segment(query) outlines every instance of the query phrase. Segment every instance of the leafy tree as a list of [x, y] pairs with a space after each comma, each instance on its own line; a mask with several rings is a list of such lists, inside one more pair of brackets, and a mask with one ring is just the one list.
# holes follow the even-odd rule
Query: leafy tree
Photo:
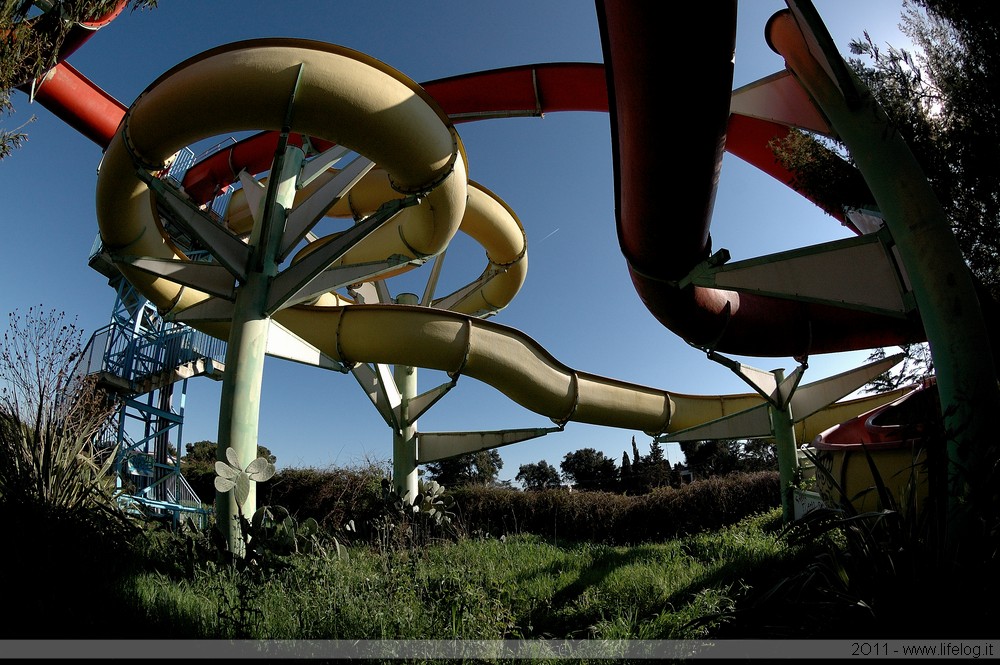
[[713, 476], [723, 475], [740, 470], [741, 441], [728, 439], [724, 440], [694, 441], [679, 442], [686, 459], [688, 469], [692, 471], [696, 478], [705, 478]]
[[661, 444], [654, 439], [650, 444], [650, 453], [644, 457], [640, 466], [640, 473], [641, 479], [647, 491], [664, 486], [679, 486], [679, 478], [673, 478], [671, 465], [665, 455]]
[[639, 494], [647, 493], [658, 487], [669, 486], [680, 487], [680, 474], [672, 469], [660, 443], [654, 439], [650, 442], [650, 453], [644, 456], [639, 455], [634, 435], [632, 439], [633, 461], [629, 461], [627, 451], [624, 451], [620, 479], [621, 490], [628, 493]]
[[538, 490], [561, 487], [561, 476], [555, 467], [543, 460], [539, 462], [521, 465], [515, 479], [523, 485], [526, 490]]
[[610, 490], [614, 488], [618, 479], [618, 470], [613, 459], [607, 457], [604, 453], [592, 448], [584, 448], [573, 452], [567, 453], [560, 465], [563, 475], [574, 484], [577, 489], [586, 490]]
[[901, 29], [917, 46], [914, 54], [897, 48], [879, 49], [869, 37], [851, 42], [852, 53], [868, 58], [870, 66], [857, 57], [851, 63], [909, 144], [939, 199], [944, 203], [953, 231], [972, 272], [996, 297], [1000, 292], [1000, 225], [1000, 171], [995, 167], [1000, 155], [1000, 72], [995, 55], [1000, 44], [1000, 12], [996, 3], [988, 0], [915, 0], [903, 10]]
[[431, 479], [447, 487], [456, 487], [465, 485], [476, 484], [490, 485], [496, 482], [499, 472], [503, 465], [502, 458], [497, 450], [493, 449], [459, 455], [428, 463], [426, 467]]
[[[900, 346], [905, 356], [901, 364], [897, 367], [880, 375], [864, 386], [864, 392], [876, 394], [891, 391], [904, 386], [917, 384], [933, 376], [934, 372], [933, 359], [928, 344], [917, 344]], [[868, 359], [873, 362], [883, 360], [887, 355], [885, 348], [873, 350]]]
[[[913, 52], [891, 46], [882, 50], [868, 34], [851, 42], [849, 64], [871, 92], [913, 152], [936, 195], [944, 205], [957, 240], [973, 273], [995, 297], [1000, 291], [1000, 171], [994, 167], [1000, 157], [1000, 69], [994, 56], [1000, 44], [1000, 10], [993, 0], [914, 0], [905, 4], [900, 29], [917, 47]], [[874, 202], [843, 144], [836, 139], [820, 141], [796, 131], [787, 138], [772, 145], [777, 157], [795, 173], [795, 187], [830, 203], [829, 208], [874, 206]]]
[[[181, 472], [187, 476], [207, 476], [211, 479], [215, 474], [215, 464], [217, 460], [218, 443], [208, 440], [203, 440], [185, 445], [186, 454], [181, 458]], [[277, 459], [266, 446], [257, 445], [257, 457], [261, 457], [274, 466]], [[196, 487], [200, 496], [204, 485], [200, 489]]]
[[665, 457], [662, 446], [657, 440], [653, 439], [650, 444], [650, 452], [647, 458], [648, 463], [653, 464], [657, 464], [665, 461]]
[[[119, 5], [122, 0], [71, 0], [53, 2], [53, 8], [39, 15], [34, 8], [34, 3], [29, 1], [5, 0], [0, 5], [0, 116], [13, 113], [11, 98], [12, 90], [39, 78], [56, 64], [58, 56], [74, 24], [106, 15]], [[0, 129], [0, 161], [27, 140], [22, 126], [11, 131]], [[157, 0], [130, 0], [126, 3], [133, 9], [156, 7]]]
[[748, 472], [778, 470], [777, 448], [773, 439], [752, 439], [741, 442], [741, 446], [738, 470]]
[[681, 447], [685, 455], [688, 469], [694, 474], [695, 478], [704, 478], [738, 472], [751, 472], [773, 470], [777, 469], [777, 452], [773, 439], [760, 439], [742, 440], [727, 439], [693, 442], [681, 442]]

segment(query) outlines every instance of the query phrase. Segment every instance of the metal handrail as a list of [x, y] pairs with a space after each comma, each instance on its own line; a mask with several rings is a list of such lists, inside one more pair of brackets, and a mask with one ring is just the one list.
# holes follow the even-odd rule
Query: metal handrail
[[225, 360], [226, 342], [188, 327], [179, 327], [156, 334], [137, 333], [114, 321], [93, 333], [81, 356], [76, 374], [84, 376], [105, 372], [125, 380], [134, 387], [145, 379], [197, 360], [208, 359], [221, 363]]

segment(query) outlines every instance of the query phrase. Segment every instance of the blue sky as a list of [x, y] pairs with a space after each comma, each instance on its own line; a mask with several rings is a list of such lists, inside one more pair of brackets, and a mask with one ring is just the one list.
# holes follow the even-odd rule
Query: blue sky
[[[610, 133], [607, 113], [552, 113], [541, 119], [509, 119], [459, 125], [473, 178], [500, 196], [519, 216], [528, 234], [529, 272], [523, 290], [493, 321], [523, 330], [564, 363], [575, 369], [682, 393], [715, 394], [747, 392], [746, 384], [660, 325], [644, 307], [632, 287], [615, 232]], [[123, 14], [70, 58], [70, 63], [126, 106], [161, 73], [190, 56], [220, 44], [256, 37], [303, 37], [345, 45], [378, 58], [419, 82], [475, 71], [543, 62], [601, 62], [603, 58], [593, 3], [563, 0], [337, 2], [293, 0], [287, 2], [162, 0], [158, 9]], [[89, 333], [108, 323], [115, 296], [103, 277], [86, 265], [97, 231], [94, 196], [101, 149], [18, 92], [13, 116], [1, 119], [4, 129], [16, 128], [34, 115], [26, 145], [0, 164], [0, 200], [4, 201], [5, 251], [0, 267], [2, 316], [33, 306], [64, 311]], [[269, 358], [265, 367], [259, 440], [277, 455], [279, 468], [345, 466], [391, 457], [391, 433], [352, 377]], [[726, 155], [712, 223], [713, 247], [727, 248], [736, 260], [846, 237], [839, 223], [752, 166]], [[420, 431], [453, 431], [552, 426], [549, 420], [513, 403], [490, 386], [466, 378], [419, 420]], [[500, 449], [505, 464], [499, 477], [512, 480], [521, 464], [544, 460], [557, 467], [566, 453], [592, 446], [619, 461], [634, 435], [642, 453], [648, 450], [649, 436], [639, 432], [570, 423], [563, 432]], [[867, 29], [877, 43], [899, 45], [900, 0], [816, 0], [815, 4], [842, 52]], [[744, 0], [740, 5], [734, 87], [738, 87], [783, 69], [783, 62], [763, 41], [766, 18], [786, 6], [779, 0]], [[182, 443], [217, 438], [220, 383], [198, 378], [188, 383]], [[664, 21], [664, 100], [698, 113], [698, 91], [671, 88], [670, 72], [698, 54], [670, 51], [670, 33], [684, 24]], [[818, 380], [862, 363], [866, 351], [812, 357], [805, 381]], [[481, 249], [460, 245], [449, 251], [447, 267], [462, 283], [476, 276], [484, 264]], [[684, 162], [670, 151], [670, 126], [657, 138], [665, 176]], [[736, 358], [763, 369], [794, 368], [792, 358]], [[421, 391], [443, 382], [443, 376], [424, 370], [418, 375]], [[665, 187], [664, 210], [669, 209], [671, 196], [684, 196]], [[680, 452], [667, 449], [676, 462]]]

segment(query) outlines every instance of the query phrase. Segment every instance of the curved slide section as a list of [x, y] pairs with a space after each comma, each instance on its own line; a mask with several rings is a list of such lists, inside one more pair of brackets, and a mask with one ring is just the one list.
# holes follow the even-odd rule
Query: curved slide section
[[[749, 356], [794, 356], [870, 348], [926, 340], [919, 323], [828, 306], [699, 287], [678, 288], [672, 285], [712, 252], [709, 228], [726, 143], [735, 50], [736, 0], [688, 6], [683, 29], [672, 35], [681, 42], [679, 51], [692, 54], [683, 67], [670, 70], [670, 88], [684, 92], [698, 90], [695, 109], [686, 104], [662, 105], [658, 87], [647, 82], [663, 80], [661, 27], [644, 3], [596, 0], [606, 61], [615, 170], [616, 210], [620, 243], [637, 293], [657, 320], [692, 344]], [[670, 215], [663, 213], [664, 189], [661, 164], [664, 150], [649, 140], [665, 127], [683, 128], [671, 136], [670, 154], [682, 156], [686, 163], [670, 175]]]
[[[619, 236], [637, 292], [658, 321], [691, 343], [727, 352], [761, 356], [801, 355], [887, 346], [926, 339], [920, 324], [828, 306], [699, 287], [678, 289], [670, 285], [711, 252], [709, 226], [722, 149], [737, 155], [790, 186], [792, 176], [776, 162], [765, 147], [769, 139], [785, 135], [788, 127], [746, 116], [725, 113], [730, 93], [736, 2], [699, 9], [680, 36], [691, 40], [691, 51], [710, 55], [693, 59], [681, 73], [691, 79], [674, 83], [678, 89], [704, 89], [705, 85], [715, 86], [710, 94], [698, 97], [710, 112], [687, 113], [674, 124], [686, 128], [672, 139], [682, 143], [678, 152], [693, 159], [680, 173], [689, 181], [676, 183], [683, 214], [665, 222], [651, 207], [663, 191], [644, 136], [657, 135], [649, 109], [662, 108], [643, 81], [658, 79], [658, 36], [651, 33], [653, 23], [641, 4], [596, 1], [607, 64], [559, 63], [513, 67], [440, 79], [424, 85], [455, 123], [499, 117], [536, 116], [555, 111], [611, 111], [616, 168], [615, 179]], [[126, 108], [67, 64], [60, 62], [36, 91], [36, 100], [97, 144], [107, 147]], [[231, 185], [242, 166], [255, 173], [267, 168], [277, 137], [273, 131], [256, 136], [190, 169], [183, 185], [193, 200], [204, 202]], [[66, 56], [121, 11], [124, 1], [107, 16], [77, 27], [61, 58]], [[824, 210], [844, 222], [838, 210]], [[699, 163], [698, 154], [713, 157]]]
[[[281, 128], [294, 89], [293, 130], [349, 147], [376, 162], [382, 170], [373, 172], [368, 188], [398, 196], [398, 190], [427, 192], [425, 202], [385, 233], [375, 233], [357, 247], [387, 255], [419, 245], [419, 252], [439, 252], [461, 224], [486, 247], [491, 264], [518, 264], [525, 254], [521, 224], [495, 224], [495, 220], [514, 215], [489, 191], [467, 183], [464, 160], [453, 128], [426, 93], [386, 65], [347, 49], [297, 40], [261, 40], [224, 46], [186, 61], [159, 78], [134, 102], [107, 150], [98, 178], [97, 217], [106, 250], [119, 257], [142, 256], [183, 261], [160, 224], [154, 197], [135, 169], [161, 170], [177, 149], [207, 137], [243, 129]], [[392, 305], [340, 305], [302, 305], [278, 311], [273, 319], [329, 356], [344, 363], [369, 362], [412, 365], [472, 376], [493, 386], [523, 406], [558, 422], [575, 421], [659, 433], [687, 427], [761, 403], [759, 395], [686, 396], [575, 371], [560, 363], [529, 337], [513, 329], [441, 309]], [[184, 310], [208, 298], [207, 294], [122, 264], [122, 272], [150, 300], [184, 321]], [[485, 289], [474, 297], [495, 306], [512, 297], [524, 276], [494, 293]], [[228, 333], [228, 321], [192, 323], [206, 332], [224, 338]], [[378, 194], [366, 205], [364, 186], [352, 206], [375, 207]]]
[[410, 365], [470, 376], [494, 387], [519, 404], [558, 423], [570, 421], [645, 431], [652, 434], [676, 431], [764, 403], [757, 394], [702, 396], [675, 393], [578, 371], [559, 362], [529, 336], [513, 328], [441, 310], [409, 306], [357, 305], [348, 307], [330, 308], [295, 307], [278, 313], [274, 318], [328, 355], [345, 364], [368, 362]]
[[[439, 254], [456, 232], [464, 214], [468, 192], [465, 161], [455, 129], [423, 90], [399, 73], [380, 62], [352, 50], [311, 41], [277, 39], [237, 43], [214, 49], [181, 63], [154, 82], [133, 104], [105, 153], [98, 180], [97, 199], [98, 220], [105, 249], [115, 254], [169, 259], [180, 258], [161, 232], [153, 195], [136, 173], [136, 166], [158, 172], [179, 149], [209, 136], [261, 128], [279, 130], [285, 123], [290, 105], [294, 110], [295, 129], [345, 146], [381, 165], [396, 192], [422, 195], [422, 204], [406, 209], [360, 244], [360, 248], [378, 247], [383, 256], [397, 254], [417, 258]], [[163, 311], [177, 313], [208, 298], [206, 294], [122, 265], [126, 278]]]
[[[513, 67], [441, 79], [422, 84], [455, 123], [506, 117], [534, 117], [557, 111], [609, 111], [608, 89], [614, 106], [612, 134], [616, 165], [616, 192], [619, 235], [637, 293], [660, 322], [687, 341], [721, 351], [760, 356], [800, 355], [871, 348], [921, 340], [925, 337], [918, 324], [850, 309], [701, 287], [680, 290], [670, 285], [711, 253], [709, 226], [723, 150], [731, 152], [790, 187], [794, 176], [775, 160], [767, 145], [770, 140], [787, 135], [788, 126], [727, 112], [732, 76], [724, 71], [732, 62], [715, 63], [724, 73], [707, 73], [694, 63], [693, 89], [701, 89], [704, 79], [724, 82], [710, 99], [724, 110], [714, 114], [688, 113], [676, 123], [685, 129], [672, 138], [686, 145], [677, 151], [692, 160], [670, 182], [681, 194], [675, 199], [683, 212], [667, 221], [654, 204], [662, 196], [661, 168], [644, 155], [654, 149], [644, 137], [661, 133], [648, 109], [662, 107], [642, 81], [659, 75], [655, 70], [656, 57], [609, 59], [609, 67], [586, 63], [561, 63]], [[267, 168], [276, 138], [272, 132], [251, 137], [193, 166], [184, 178], [184, 191], [202, 203], [230, 186], [240, 168], [259, 171]], [[630, 34], [639, 9], [628, 4], [615, 10], [630, 16], [614, 25], [618, 33]], [[621, 49], [654, 48], [631, 38], [615, 40]], [[840, 211], [815, 203], [856, 232]], [[696, 155], [707, 153], [711, 157], [699, 165]], [[627, 72], [634, 67], [645, 68], [637, 77]], [[622, 91], [634, 89], [632, 100]]]
[[[477, 72], [426, 82], [421, 85], [455, 124], [499, 118], [522, 117], [540, 117], [549, 112], [574, 111], [608, 112], [604, 65], [597, 63], [544, 63]], [[266, 170], [270, 164], [277, 138], [274, 132], [263, 132], [242, 140], [228, 149], [211, 155], [193, 166], [185, 175], [182, 185], [189, 196], [203, 204], [233, 183], [240, 170], [256, 173]], [[332, 147], [330, 142], [310, 136], [314, 145], [321, 150]], [[292, 135], [289, 142], [302, 145], [301, 135]]]

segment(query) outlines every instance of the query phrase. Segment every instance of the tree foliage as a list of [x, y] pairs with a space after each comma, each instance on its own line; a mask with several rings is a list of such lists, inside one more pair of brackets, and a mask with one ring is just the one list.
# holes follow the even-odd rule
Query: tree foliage
[[952, 230], [974, 275], [997, 297], [1000, 292], [1000, 169], [995, 168], [1000, 155], [1000, 67], [995, 60], [1000, 41], [1000, 8], [989, 0], [914, 0], [904, 5], [901, 28], [917, 48], [912, 52], [895, 48], [879, 49], [868, 35], [851, 43], [852, 53], [867, 58], [870, 64], [857, 57], [850, 62], [914, 152], [933, 189], [946, 208]]
[[561, 477], [557, 469], [544, 460], [538, 462], [520, 465], [515, 480], [523, 484], [525, 490], [540, 490], [561, 487]]
[[614, 490], [618, 479], [618, 469], [613, 459], [607, 457], [604, 453], [592, 448], [584, 448], [565, 455], [560, 467], [564, 476], [573, 483], [576, 488], [582, 490], [597, 490], [610, 491]]
[[623, 461], [620, 473], [620, 486], [622, 491], [629, 494], [645, 494], [656, 488], [670, 486], [679, 487], [681, 483], [680, 474], [672, 468], [662, 448], [662, 444], [654, 439], [650, 442], [649, 453], [643, 456], [639, 456], [637, 444], [633, 435], [631, 443], [634, 457], [629, 461], [627, 450], [623, 452]]
[[[864, 386], [863, 391], [868, 393], [879, 394], [897, 389], [905, 386], [916, 385], [933, 376], [934, 372], [934, 362], [929, 347], [926, 343], [901, 346], [904, 356], [900, 365], [895, 368], [880, 375]], [[885, 349], [880, 348], [873, 351], [869, 356], [868, 360], [872, 362], [885, 359], [887, 354]]]
[[[32, 2], [23, 0], [4, 0], [0, 5], [0, 116], [8, 116], [13, 113], [12, 91], [39, 79], [57, 63], [64, 44], [75, 24], [108, 15], [124, 0], [56, 0], [48, 11], [40, 12]], [[13, 130], [0, 129], [0, 161], [27, 140], [23, 125]], [[156, 7], [157, 0], [128, 0], [124, 3], [134, 9]]]
[[426, 465], [426, 469], [431, 479], [448, 488], [474, 484], [490, 485], [495, 483], [503, 463], [500, 454], [496, 449], [468, 453], [431, 462]]
[[766, 439], [749, 439], [741, 442], [739, 471], [748, 472], [778, 470], [777, 448], [773, 439]]
[[776, 449], [773, 439], [754, 439], [748, 440], [725, 439], [717, 440], [680, 442], [687, 462], [687, 467], [697, 479], [724, 475], [736, 472], [744, 473], [776, 470], [778, 466]]
[[685, 441], [680, 443], [686, 459], [688, 469], [698, 478], [704, 478], [712, 476], [723, 475], [737, 470], [739, 465], [740, 442], [736, 440], [710, 440], [708, 441]]
[[[996, 301], [1000, 295], [1000, 169], [995, 168], [1000, 156], [1000, 67], [995, 56], [1000, 45], [1000, 5], [991, 0], [905, 0], [900, 27], [916, 48], [880, 47], [868, 32], [851, 42], [849, 63], [909, 146], [946, 211], [949, 224], [977, 285], [991, 336], [996, 337], [1000, 322]], [[828, 210], [856, 207], [878, 208], [841, 142], [819, 140], [797, 131], [772, 146], [777, 158], [795, 173], [794, 186], [820, 202]], [[907, 345], [907, 368], [880, 377], [868, 387], [872, 392], [919, 380], [933, 372], [927, 345]], [[869, 360], [885, 357], [885, 350], [879, 350]]]
[[[995, 167], [1000, 155], [1000, 70], [994, 54], [1000, 43], [1000, 7], [990, 0], [913, 0], [905, 2], [900, 29], [915, 45], [914, 51], [890, 46], [883, 48], [867, 33], [849, 43], [853, 56], [848, 62], [911, 149], [948, 216], [948, 220], [972, 273], [996, 296], [1000, 290], [1000, 170]], [[874, 201], [843, 144], [835, 138], [830, 142], [818, 142], [811, 136], [795, 131], [787, 139], [771, 144], [777, 157], [796, 174], [793, 186], [839, 210], [848, 207], [875, 207]]]

